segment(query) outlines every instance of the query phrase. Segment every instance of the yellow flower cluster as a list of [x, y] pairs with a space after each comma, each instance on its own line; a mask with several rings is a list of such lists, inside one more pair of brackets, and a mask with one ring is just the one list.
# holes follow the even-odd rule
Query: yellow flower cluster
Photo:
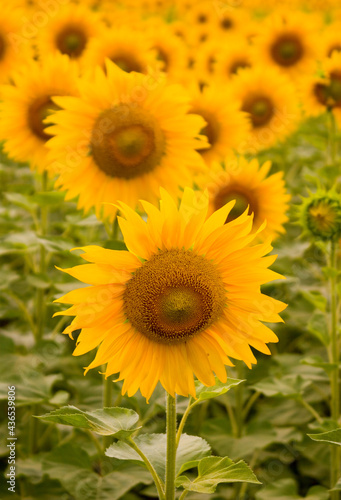
[[[159, 379], [170, 394], [194, 395], [193, 372], [205, 385], [213, 384], [213, 370], [222, 381], [226, 377], [224, 366], [231, 357], [244, 360], [249, 367], [255, 359], [248, 345], [267, 353], [266, 343], [277, 339], [262, 321], [277, 322], [284, 305], [261, 294], [260, 285], [278, 276], [267, 268], [275, 258], [263, 256], [271, 250], [269, 241], [283, 234], [289, 200], [282, 172], [271, 172], [271, 162], [262, 163], [253, 157], [287, 139], [307, 116], [328, 112], [341, 124], [341, 47], [340, 36], [341, 10], [337, 2], [315, 2], [319, 15], [305, 1], [289, 0], [279, 6], [275, 1], [181, 0], [73, 1], [55, 0], [35, 1], [15, 0], [11, 9], [3, 9], [0, 25], [0, 64], [1, 70], [0, 139], [8, 156], [54, 178], [56, 187], [66, 192], [66, 199], [78, 199], [78, 207], [86, 212], [94, 208], [98, 218], [112, 221], [121, 213], [120, 226], [130, 252], [118, 252], [87, 246], [83, 258], [91, 263], [66, 271], [91, 286], [59, 299], [73, 304], [68, 314], [77, 316], [67, 332], [82, 328], [75, 354], [81, 354], [100, 346], [91, 367], [107, 363], [107, 375], [118, 372], [129, 395], [139, 388], [148, 399]], [[128, 360], [133, 350], [146, 355]], [[165, 189], [158, 211], [160, 188]], [[180, 209], [174, 200], [183, 197]], [[141, 219], [136, 210], [146, 214]]]

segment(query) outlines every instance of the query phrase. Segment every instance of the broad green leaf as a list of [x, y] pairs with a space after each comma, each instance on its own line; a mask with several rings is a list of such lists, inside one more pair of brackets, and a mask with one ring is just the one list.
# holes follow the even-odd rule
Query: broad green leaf
[[294, 479], [288, 478], [284, 479], [280, 479], [271, 484], [266, 485], [262, 490], [258, 491], [255, 496], [256, 500], [300, 500], [304, 499], [309, 500], [329, 500], [329, 494], [327, 489], [320, 486], [315, 486], [309, 489], [306, 497], [303, 497], [298, 494], [298, 487]]
[[337, 369], [337, 364], [330, 363], [326, 361], [320, 356], [309, 356], [302, 360], [301, 359], [301, 364], [305, 364], [311, 366], [322, 368], [325, 372], [329, 374], [336, 369]]
[[315, 308], [323, 312], [325, 312], [326, 311], [327, 301], [326, 297], [316, 290], [312, 291], [301, 291], [301, 292], [305, 299], [309, 301], [311, 304], [315, 306]]
[[80, 428], [85, 428], [102, 435], [113, 436], [120, 439], [127, 437], [133, 433], [136, 429], [135, 425], [139, 418], [137, 413], [132, 410], [117, 407], [91, 411], [83, 411], [73, 406], [67, 406], [38, 417], [36, 417], [48, 422], [55, 422], [60, 424], [69, 425]]
[[222, 483], [243, 482], [247, 482], [257, 484], [261, 484], [258, 480], [247, 464], [243, 460], [235, 463], [227, 457], [223, 458], [219, 457], [206, 457], [201, 460], [198, 465], [198, 476], [196, 479], [192, 480], [185, 476], [179, 476], [175, 482], [178, 487], [182, 486], [186, 490], [201, 493], [214, 493], [218, 484]]
[[[143, 434], [133, 439], [136, 444], [148, 458], [161, 478], [165, 477], [166, 451], [166, 434]], [[204, 457], [210, 454], [210, 448], [206, 441], [199, 437], [182, 434], [177, 451], [176, 462], [176, 472], [177, 474], [184, 470], [183, 467], [187, 462], [195, 463], [194, 467], [198, 461]], [[133, 460], [138, 462], [142, 462], [141, 457], [127, 444], [123, 442], [118, 442], [111, 445], [106, 451], [106, 455], [110, 457], [122, 460]]]
[[64, 199], [65, 195], [63, 192], [59, 191], [53, 191], [49, 192], [38, 192], [31, 196], [30, 199], [34, 203], [38, 204], [40, 206], [52, 206], [59, 205], [64, 202]]
[[326, 320], [326, 316], [322, 312], [316, 311], [311, 318], [308, 323], [307, 330], [315, 336], [323, 345], [327, 346], [329, 343], [329, 339], [328, 326]]
[[36, 207], [36, 205], [32, 200], [30, 196], [28, 196], [18, 193], [10, 192], [6, 192], [8, 193], [4, 193], [6, 200], [13, 204], [23, 208], [31, 213], [35, 211]]
[[311, 384], [311, 380], [305, 380], [299, 375], [293, 376], [289, 375], [282, 378], [277, 378], [271, 377], [264, 379], [258, 383], [253, 386], [254, 389], [262, 393], [268, 397], [274, 396], [293, 397], [297, 397], [301, 395], [307, 387]]
[[[7, 376], [7, 382], [0, 382], [0, 400], [7, 400], [8, 385], [15, 385], [16, 389], [16, 406], [23, 406], [37, 404], [46, 402], [52, 397], [51, 390], [54, 383], [61, 379], [61, 376], [54, 374], [45, 376], [38, 371], [34, 371], [28, 368], [24, 368], [20, 374], [12, 374], [10, 371]], [[1, 372], [1, 379], [4, 380], [6, 373]]]
[[315, 434], [308, 434], [308, 435], [312, 440], [316, 441], [320, 441], [329, 443], [341, 446], [341, 428], [336, 428], [338, 429], [330, 430], [331, 431]]
[[228, 378], [225, 383], [220, 382], [216, 377], [216, 385], [209, 387], [205, 386], [197, 380], [195, 383], [197, 400], [202, 401], [213, 398], [217, 397], [224, 394], [229, 391], [230, 388], [238, 385], [245, 381], [243, 380]]
[[68, 444], [55, 449], [47, 455], [43, 462], [43, 471], [48, 474], [50, 478], [59, 480], [66, 490], [77, 500], [91, 499], [102, 500], [116, 500], [136, 485], [140, 483], [148, 484], [152, 481], [148, 472], [141, 468], [133, 465], [128, 465], [125, 469], [119, 470], [115, 470], [113, 465], [107, 460], [98, 463], [98, 473], [96, 473], [93, 467], [92, 461], [87, 453], [74, 445]]

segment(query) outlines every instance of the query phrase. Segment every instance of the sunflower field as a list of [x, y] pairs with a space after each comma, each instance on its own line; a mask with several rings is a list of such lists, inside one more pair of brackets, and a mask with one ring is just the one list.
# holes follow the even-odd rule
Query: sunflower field
[[0, 1], [0, 231], [0, 429], [0, 500], [341, 500], [341, 419], [340, 415], [341, 279], [341, 4], [334, 0], [23, 0]]

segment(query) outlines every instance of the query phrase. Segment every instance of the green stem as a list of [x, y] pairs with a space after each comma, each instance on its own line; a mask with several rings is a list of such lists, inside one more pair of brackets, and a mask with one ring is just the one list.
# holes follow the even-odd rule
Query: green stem
[[242, 413], [243, 417], [243, 419], [245, 422], [247, 418], [250, 411], [252, 407], [255, 403], [261, 394], [260, 392], [254, 392], [250, 398], [249, 397], [248, 401], [245, 406]]
[[37, 438], [38, 430], [38, 420], [33, 416], [39, 414], [39, 409], [38, 405], [32, 405], [31, 409], [31, 413], [29, 427], [29, 431], [28, 435], [29, 441], [29, 449], [31, 454], [35, 453], [37, 449], [37, 442], [38, 436]]
[[192, 398], [190, 398], [189, 401], [187, 408], [183, 415], [178, 428], [176, 436], [176, 448], [178, 447], [183, 430], [188, 417], [190, 412], [198, 403], [198, 401], [196, 401], [192, 403]]
[[320, 424], [324, 423], [323, 422], [323, 420], [314, 408], [307, 402], [302, 398], [300, 400], [303, 405], [311, 414], [317, 421]]
[[176, 399], [169, 394], [167, 394], [166, 418], [167, 420], [167, 446], [166, 469], [166, 491], [165, 489], [166, 496], [166, 500], [174, 500], [175, 496], [175, 479], [176, 457], [176, 429], [177, 425], [176, 416]]
[[126, 440], [126, 442], [131, 448], [135, 450], [142, 459], [152, 476], [158, 492], [159, 498], [159, 500], [165, 500], [169, 498], [165, 496], [165, 495], [162, 482], [150, 461], [149, 460], [140, 449], [133, 440], [133, 439], [130, 438]]
[[[45, 291], [42, 289], [38, 289], [37, 292], [36, 319], [37, 323], [36, 342], [38, 342], [43, 338], [45, 322], [46, 311], [45, 296]], [[39, 237], [45, 237], [48, 231], [48, 209], [45, 205], [40, 208], [40, 218]], [[43, 242], [40, 246], [39, 267], [39, 272], [45, 275], [47, 266], [46, 255], [46, 250]], [[48, 188], [48, 178], [46, 170], [42, 176], [42, 191], [46, 192]]]
[[[240, 384], [235, 387], [236, 409], [236, 415], [239, 417], [236, 419], [237, 425], [237, 432], [238, 430], [237, 437], [239, 438], [242, 436], [244, 423], [243, 416], [243, 384]], [[239, 380], [244, 378], [244, 373], [243, 366], [241, 362], [236, 363], [237, 372]]]
[[332, 110], [328, 111], [330, 124], [329, 135], [329, 149], [330, 161], [332, 165], [335, 165], [337, 160], [337, 150], [336, 131], [337, 133], [335, 117]]
[[[330, 313], [331, 317], [330, 328], [330, 352], [331, 362], [337, 366], [331, 373], [330, 377], [331, 387], [331, 416], [334, 421], [338, 422], [340, 415], [340, 397], [339, 374], [339, 362], [340, 360], [338, 343], [338, 314], [337, 309], [338, 307], [337, 278], [333, 272], [332, 275], [329, 279], [330, 283]], [[340, 472], [340, 452], [339, 447], [332, 445], [331, 448], [331, 487], [334, 487], [339, 478]], [[335, 241], [331, 241], [330, 266], [334, 271], [337, 267], [337, 263], [336, 246]], [[331, 495], [332, 500], [339, 500], [340, 496], [339, 491], [333, 491]]]
[[[108, 408], [112, 407], [112, 395], [113, 383], [109, 377], [107, 379], [103, 374], [103, 406], [104, 408]], [[105, 436], [103, 437], [103, 441], [104, 451], [111, 445], [113, 440], [111, 436]]]
[[179, 500], [183, 500], [187, 495], [188, 494], [188, 490], [184, 490], [179, 498]]
[[229, 417], [231, 425], [233, 435], [236, 439], [238, 436], [238, 425], [235, 416], [234, 411], [231, 404], [229, 400], [229, 394], [226, 394], [225, 397], [225, 407]]

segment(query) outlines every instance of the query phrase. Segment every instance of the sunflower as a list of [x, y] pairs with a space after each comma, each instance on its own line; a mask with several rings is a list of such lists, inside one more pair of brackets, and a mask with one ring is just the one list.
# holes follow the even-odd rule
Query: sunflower
[[308, 76], [301, 79], [300, 86], [301, 96], [305, 112], [308, 115], [316, 116], [328, 110], [332, 111], [339, 123], [341, 124], [341, 53], [334, 51], [330, 58], [325, 58], [321, 65], [321, 74], [324, 76]]
[[29, 38], [23, 36], [22, 29], [22, 18], [26, 13], [20, 9], [13, 7], [7, 7], [3, 5], [0, 24], [0, 83], [7, 83], [12, 72], [16, 70], [32, 58], [33, 52]]
[[260, 150], [268, 147], [290, 134], [296, 127], [300, 118], [297, 93], [295, 87], [287, 77], [274, 68], [268, 67], [256, 67], [249, 69], [241, 69], [233, 80], [234, 97], [241, 103], [241, 109], [248, 114], [251, 127], [251, 132], [244, 149], [255, 153]]
[[45, 120], [56, 107], [52, 100], [53, 96], [77, 95], [77, 74], [75, 66], [66, 55], [55, 54], [48, 57], [43, 62], [31, 61], [12, 77], [14, 85], [4, 85], [1, 89], [3, 100], [0, 105], [0, 134], [1, 140], [5, 140], [4, 150], [9, 156], [17, 161], [30, 162], [32, 167], [42, 171], [46, 166], [49, 151], [46, 146], [46, 141], [52, 137], [46, 130], [47, 125]]
[[340, 38], [341, 22], [339, 21], [327, 26], [326, 27], [323, 33], [322, 42], [322, 57], [331, 57], [334, 51], [341, 52], [341, 36]]
[[255, 59], [265, 66], [270, 65], [275, 66], [283, 72], [294, 78], [301, 77], [302, 74], [311, 72], [314, 68], [320, 53], [319, 45], [316, 41], [319, 34], [319, 26], [314, 15], [298, 12], [281, 12], [277, 12], [270, 16], [264, 21], [262, 32], [254, 39], [255, 47]]
[[129, 73], [133, 71], [141, 73], [147, 74], [150, 67], [155, 68], [161, 64], [157, 64], [156, 52], [152, 50], [152, 46], [145, 34], [128, 28], [123, 28], [119, 29], [110, 29], [106, 30], [98, 37], [89, 42], [88, 49], [82, 61], [82, 66], [84, 70], [94, 70], [98, 65], [105, 69], [105, 60], [109, 59], [123, 70]]
[[201, 133], [206, 136], [210, 146], [199, 151], [207, 164], [215, 160], [219, 160], [230, 153], [235, 149], [240, 150], [247, 139], [249, 130], [246, 114], [239, 110], [239, 105], [226, 87], [211, 86], [204, 88], [202, 92], [198, 90], [192, 90], [191, 112], [196, 114], [202, 116], [206, 123]]
[[47, 54], [58, 52], [64, 54], [78, 61], [83, 57], [86, 51], [89, 40], [101, 34], [104, 26], [100, 20], [99, 15], [85, 6], [72, 4], [59, 9], [57, 14], [49, 18], [49, 22], [46, 24], [45, 28], [40, 30], [36, 40], [39, 55], [43, 58]]
[[288, 203], [291, 197], [286, 191], [282, 171], [268, 176], [272, 163], [268, 161], [260, 166], [256, 158], [249, 162], [242, 157], [238, 158], [228, 158], [224, 163], [224, 169], [219, 163], [213, 163], [208, 173], [198, 177], [198, 185], [203, 189], [207, 187], [209, 195], [209, 214], [213, 213], [232, 200], [235, 200], [235, 204], [228, 217], [227, 222], [231, 221], [243, 214], [245, 210], [254, 215], [253, 232], [257, 231], [266, 220], [266, 226], [260, 235], [263, 239], [267, 237], [275, 238], [280, 234], [285, 232], [283, 225], [289, 219], [285, 214], [288, 209]]
[[245, 37], [241, 36], [235, 36], [230, 38], [229, 43], [221, 50], [217, 53], [213, 67], [213, 72], [220, 81], [223, 82], [237, 74], [240, 69], [249, 68], [255, 65], [252, 56], [252, 52], [249, 44]]
[[64, 332], [72, 336], [73, 331], [81, 329], [74, 355], [82, 355], [98, 346], [96, 357], [85, 371], [106, 364], [105, 377], [119, 373], [118, 380], [124, 380], [122, 393], [132, 397], [138, 389], [148, 401], [159, 381], [170, 395], [195, 396], [193, 373], [207, 387], [215, 384], [214, 372], [223, 383], [227, 379], [225, 365], [231, 365], [229, 357], [243, 360], [250, 368], [256, 360], [249, 345], [264, 353], [271, 354], [265, 343], [278, 341], [276, 335], [262, 323], [282, 321], [278, 313], [285, 308], [284, 304], [260, 292], [260, 284], [282, 277], [268, 268], [277, 256], [264, 257], [272, 248], [269, 242], [250, 247], [255, 235], [250, 235], [253, 218], [245, 213], [230, 223], [224, 224], [234, 202], [228, 203], [205, 221], [208, 205], [207, 195], [198, 199], [191, 189], [186, 187], [179, 210], [171, 195], [162, 190], [161, 211], [149, 203], [141, 202], [148, 216], [147, 222], [122, 202], [118, 204], [123, 217], [118, 220], [129, 251], [114, 251], [95, 246], [83, 247], [82, 257], [90, 263], [63, 270], [68, 274], [92, 286], [75, 290], [60, 298], [57, 302], [73, 304], [71, 308], [58, 314], [76, 316]]
[[211, 83], [216, 80], [216, 62], [222, 50], [221, 47], [221, 41], [215, 38], [207, 42], [202, 44], [199, 51], [193, 50], [193, 54], [195, 55], [194, 60], [193, 68], [200, 81], [203, 81], [207, 84]]
[[56, 185], [67, 191], [67, 200], [79, 196], [78, 206], [86, 211], [95, 206], [97, 216], [114, 216], [115, 212], [114, 207], [102, 204], [120, 199], [134, 207], [143, 194], [150, 201], [157, 201], [159, 186], [167, 186], [171, 192], [176, 193], [179, 185], [192, 185], [192, 172], [205, 168], [203, 160], [195, 149], [205, 144], [205, 140], [197, 135], [206, 123], [201, 117], [187, 114], [189, 107], [187, 92], [178, 85], [167, 85], [164, 80], [153, 80], [150, 75], [125, 72], [108, 60], [106, 74], [98, 67], [93, 81], [84, 81], [80, 83], [80, 98], [56, 98], [57, 105], [65, 109], [53, 115], [52, 120], [56, 125], [49, 128], [48, 132], [57, 136], [49, 141], [52, 152], [50, 170], [60, 174]]
[[152, 47], [155, 51], [158, 59], [161, 63], [161, 68], [167, 75], [170, 80], [176, 80], [178, 75], [182, 75], [182, 73], [186, 71], [188, 63], [188, 51], [186, 45], [179, 37], [175, 35], [170, 27], [163, 22], [153, 20], [146, 27], [146, 35]]

